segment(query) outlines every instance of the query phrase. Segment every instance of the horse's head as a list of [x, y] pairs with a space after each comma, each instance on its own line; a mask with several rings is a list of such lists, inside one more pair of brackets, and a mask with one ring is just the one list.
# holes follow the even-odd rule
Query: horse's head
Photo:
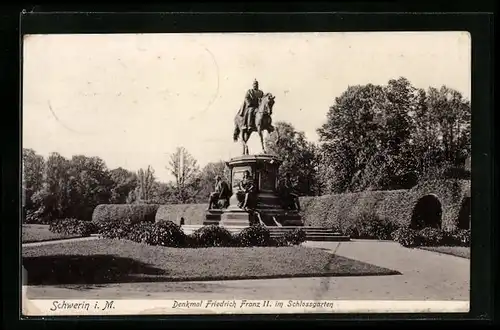
[[274, 97], [271, 93], [267, 93], [262, 97], [259, 108], [263, 113], [267, 113], [272, 116], [272, 112], [273, 106], [275, 102], [275, 95]]

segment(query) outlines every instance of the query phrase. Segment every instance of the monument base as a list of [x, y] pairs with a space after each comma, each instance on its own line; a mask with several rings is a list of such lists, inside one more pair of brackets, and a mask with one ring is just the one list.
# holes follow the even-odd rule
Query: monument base
[[218, 225], [221, 219], [221, 215], [223, 212], [223, 210], [219, 209], [210, 209], [205, 212], [205, 218], [203, 222], [203, 225]]
[[255, 215], [250, 212], [243, 210], [225, 210], [220, 217], [220, 221], [219, 225], [224, 226], [250, 226], [255, 223], [258, 223], [258, 220]]
[[287, 212], [274, 210], [258, 209], [252, 212], [239, 209], [231, 209], [229, 210], [224, 210], [220, 215], [220, 220], [219, 225], [224, 226], [249, 226], [260, 223], [268, 227], [295, 226], [304, 226], [301, 215], [298, 212], [294, 211]]
[[[232, 195], [229, 200], [229, 206], [220, 214], [220, 226], [249, 226], [260, 223], [266, 226], [272, 227], [291, 226], [304, 226], [299, 212], [284, 209], [283, 196], [278, 193], [278, 169], [281, 162], [276, 156], [265, 155], [247, 155], [236, 157], [226, 163], [231, 171], [230, 186], [232, 191]], [[245, 196], [240, 193], [240, 182], [246, 173], [253, 182], [256, 189], [251, 200], [248, 201], [254, 209], [253, 211], [246, 211], [240, 208]]]

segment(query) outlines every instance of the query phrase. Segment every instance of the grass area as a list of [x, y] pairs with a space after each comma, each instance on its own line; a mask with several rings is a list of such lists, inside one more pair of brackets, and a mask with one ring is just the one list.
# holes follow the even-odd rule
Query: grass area
[[63, 239], [81, 237], [77, 235], [67, 235], [49, 232], [49, 225], [30, 224], [22, 225], [22, 243], [39, 242]]
[[470, 259], [470, 247], [454, 246], [430, 246], [428, 247], [420, 247], [420, 248], [425, 250], [432, 251], [445, 254], [452, 255], [459, 257]]
[[180, 281], [222, 280], [297, 277], [393, 275], [400, 274], [395, 271], [335, 255], [316, 249], [298, 246], [292, 247], [218, 248], [179, 249], [145, 245], [127, 241], [100, 239], [92, 241], [69, 242], [35, 247], [27, 247], [22, 250], [23, 264], [28, 273], [28, 284], [35, 285], [124, 283], [129, 282]]

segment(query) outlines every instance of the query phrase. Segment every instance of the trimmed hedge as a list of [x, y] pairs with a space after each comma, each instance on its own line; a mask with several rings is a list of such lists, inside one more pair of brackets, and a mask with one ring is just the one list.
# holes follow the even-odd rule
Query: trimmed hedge
[[125, 222], [135, 224], [133, 223], [146, 222], [154, 222], [157, 211], [160, 205], [156, 204], [102, 204], [97, 206], [94, 210], [92, 218], [92, 222]]
[[156, 213], [155, 218], [155, 222], [171, 221], [179, 225], [182, 216], [185, 220], [184, 225], [202, 225], [205, 217], [205, 213], [209, 204], [171, 204], [169, 205], [163, 205], [159, 207]]
[[[396, 191], [371, 191], [356, 193], [330, 195], [326, 195], [318, 197], [303, 197], [301, 201], [302, 207], [301, 215], [306, 226], [323, 227], [328, 227], [343, 233], [349, 233], [355, 237], [360, 235], [366, 237], [373, 236], [366, 233], [362, 234], [364, 224], [373, 221], [384, 221], [392, 230], [396, 225], [400, 216], [398, 204], [404, 199], [408, 192], [407, 190], [398, 190]], [[391, 230], [389, 233], [381, 236], [390, 235]]]
[[[422, 183], [409, 190], [379, 191], [368, 191], [364, 192], [332, 195], [326, 195], [318, 197], [301, 197], [302, 211], [301, 213], [306, 226], [328, 227], [357, 237], [388, 239], [393, 230], [399, 227], [408, 226], [411, 222], [413, 209], [420, 198], [430, 194], [435, 195], [441, 203], [442, 211], [442, 228], [448, 232], [458, 228], [458, 217], [463, 201], [470, 193], [470, 180], [436, 180]], [[366, 229], [368, 225], [373, 229]]]
[[410, 201], [407, 211], [409, 214], [404, 215], [411, 217], [411, 212], [419, 199], [426, 195], [433, 194], [439, 199], [442, 207], [442, 229], [452, 232], [458, 228], [459, 213], [464, 200], [470, 193], [470, 180], [456, 180], [437, 180], [424, 182], [418, 185], [409, 191]]
[[[331, 228], [342, 233], [348, 234], [355, 238], [359, 237], [366, 238], [389, 239], [392, 232], [397, 228], [407, 226], [411, 223], [412, 213], [419, 199], [430, 194], [435, 195], [442, 205], [442, 228], [446, 231], [452, 231], [458, 228], [458, 218], [464, 199], [470, 195], [470, 180], [441, 179], [421, 183], [410, 190], [374, 191], [300, 198], [302, 209], [301, 213], [306, 226], [322, 227]], [[130, 205], [99, 205], [94, 211], [93, 220], [98, 222], [107, 221], [128, 221], [132, 223], [143, 222], [162, 222], [169, 221], [179, 225], [182, 217], [187, 225], [203, 225], [207, 204], [177, 204], [160, 206], [155, 204], [132, 204]]]

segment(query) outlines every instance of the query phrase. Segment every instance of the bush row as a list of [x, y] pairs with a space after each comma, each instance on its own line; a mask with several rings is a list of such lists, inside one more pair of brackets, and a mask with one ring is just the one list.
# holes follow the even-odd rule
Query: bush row
[[459, 229], [449, 232], [433, 228], [425, 228], [419, 231], [411, 229], [407, 227], [403, 227], [398, 229], [391, 234], [391, 238], [395, 241], [406, 247], [429, 246], [470, 246], [471, 235], [470, 230]]
[[[369, 212], [365, 212], [360, 215], [359, 219], [348, 226], [342, 233], [356, 239], [368, 239], [393, 240], [404, 246], [437, 246], [441, 245], [456, 246], [470, 246], [470, 229], [462, 229], [446, 230], [428, 227], [420, 230], [414, 230], [409, 228], [409, 226], [401, 226], [385, 218], [381, 218], [374, 214]], [[339, 230], [337, 227], [333, 229]]]
[[[271, 237], [269, 229], [261, 225], [257, 225], [246, 228], [238, 234], [233, 234], [223, 227], [213, 225], [201, 227], [190, 235], [185, 235], [180, 226], [170, 221], [166, 221], [154, 223], [150, 222], [141, 222], [137, 223], [113, 221], [97, 222], [84, 221], [70, 218], [57, 220], [51, 223], [49, 228], [50, 232], [86, 237], [98, 232], [103, 238], [118, 239], [126, 239], [144, 244], [174, 247], [222, 247], [279, 246], [298, 245], [306, 240], [306, 232], [301, 229], [296, 229], [275, 238]], [[391, 239], [406, 247], [425, 246], [470, 246], [471, 235], [470, 230], [463, 230], [445, 231], [433, 228], [425, 228], [419, 231], [404, 227], [395, 229], [394, 225], [390, 222], [366, 216], [360, 227], [351, 227], [349, 234], [352, 238], [372, 238], [386, 240]]]
[[97, 227], [95, 223], [89, 221], [85, 221], [72, 218], [67, 218], [65, 219], [59, 219], [52, 222], [49, 226], [49, 230], [54, 233], [79, 236], [83, 237], [87, 237], [97, 232]]
[[233, 234], [225, 228], [215, 225], [203, 226], [188, 236], [184, 233], [180, 226], [170, 221], [165, 221], [153, 223], [149, 222], [133, 223], [127, 223], [112, 221], [98, 223], [97, 231], [103, 238], [116, 239], [125, 239], [144, 244], [179, 248], [184, 247], [189, 248], [212, 247], [241, 247], [264, 246], [282, 246], [297, 245], [305, 241], [306, 235], [302, 229], [297, 229], [282, 235], [276, 238], [271, 237], [269, 229], [260, 225], [255, 225], [244, 229], [237, 234]]

